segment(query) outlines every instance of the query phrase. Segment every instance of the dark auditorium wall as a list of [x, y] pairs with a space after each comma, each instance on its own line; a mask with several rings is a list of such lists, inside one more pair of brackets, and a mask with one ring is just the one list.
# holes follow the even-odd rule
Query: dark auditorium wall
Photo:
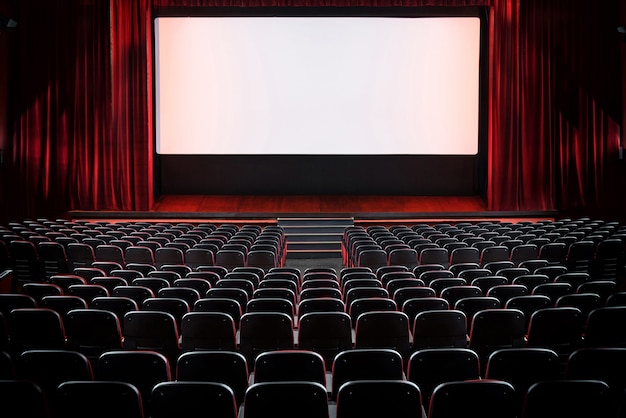
[[626, 219], [626, 160], [618, 160], [615, 129], [624, 127], [626, 116], [626, 44], [619, 39], [615, 27], [626, 24], [624, 0], [393, 0], [238, 0], [0, 0], [0, 9], [14, 13], [19, 25], [14, 33], [0, 33], [0, 140], [5, 139], [5, 161], [0, 170], [0, 222], [24, 217], [59, 216], [68, 209], [97, 210], [149, 210], [153, 199], [150, 81], [150, 5], [197, 6], [365, 6], [490, 5], [494, 43], [491, 53], [489, 114], [489, 208], [495, 210], [558, 210], [564, 214], [579, 214]]

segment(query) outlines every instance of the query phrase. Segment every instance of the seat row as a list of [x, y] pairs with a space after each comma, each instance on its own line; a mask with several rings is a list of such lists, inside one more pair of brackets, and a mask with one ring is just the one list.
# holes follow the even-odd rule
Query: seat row
[[329, 373], [318, 353], [304, 350], [290, 350], [262, 353], [250, 364], [239, 353], [228, 351], [197, 351], [181, 354], [172, 367], [164, 356], [154, 351], [106, 351], [94, 363], [79, 352], [68, 350], [30, 350], [13, 359], [1, 355], [2, 365], [8, 364], [14, 368], [4, 372], [0, 381], [0, 409], [4, 415], [15, 407], [23, 416], [42, 417], [114, 416], [134, 418], [196, 416], [198, 411], [210, 412], [211, 416], [230, 418], [265, 417], [268, 410], [277, 417], [298, 416], [316, 418], [392, 416], [421, 416], [429, 418], [446, 418], [452, 416], [518, 417], [533, 418], [551, 416], [618, 418], [624, 414], [626, 348], [580, 349], [571, 354], [563, 371], [559, 367], [557, 354], [549, 349], [527, 348], [497, 350], [489, 358], [485, 373], [481, 374], [477, 354], [470, 349], [444, 348], [423, 350], [413, 353], [405, 369], [399, 353], [385, 349], [354, 350], [338, 353]]
[[[227, 298], [199, 298], [191, 311], [185, 301], [159, 297], [146, 299], [139, 309], [135, 306], [122, 313], [108, 308], [107, 303], [117, 301], [114, 297], [98, 297], [87, 307], [71, 309], [63, 314], [46, 307], [15, 307], [2, 315], [2, 349], [15, 354], [34, 348], [60, 349], [72, 348], [94, 358], [107, 349], [157, 350], [171, 359], [186, 351], [201, 350], [237, 350], [251, 362], [261, 352], [300, 348], [319, 352], [328, 364], [338, 352], [351, 349], [372, 348], [390, 348], [398, 351], [406, 358], [419, 349], [449, 347], [472, 348], [485, 360], [495, 349], [507, 347], [538, 347], [554, 349], [563, 359], [579, 347], [626, 347], [626, 333], [622, 326], [626, 321], [626, 305], [595, 308], [585, 315], [579, 308], [568, 306], [538, 308], [528, 319], [523, 311], [513, 308], [481, 308], [470, 316], [463, 311], [445, 306], [426, 308], [411, 318], [403, 311], [374, 309], [363, 312], [354, 318], [344, 311], [310, 311], [295, 318], [287, 313], [272, 309], [250, 309], [243, 315], [237, 302]], [[17, 300], [20, 295], [0, 294], [0, 301]]]
[[555, 221], [542, 221], [534, 224], [527, 222], [480, 222], [476, 223], [460, 222], [454, 225], [446, 223], [406, 225], [396, 225], [389, 227], [374, 225], [368, 227], [356, 226], [345, 229], [343, 237], [343, 259], [346, 266], [368, 266], [374, 269], [385, 265], [402, 264], [412, 269], [421, 264], [441, 264], [446, 268], [458, 264], [474, 264], [483, 268], [487, 263], [505, 261], [511, 262], [513, 268], [526, 261], [537, 259], [566, 267], [571, 271], [584, 271], [592, 274], [599, 279], [615, 279], [619, 269], [624, 269], [624, 243], [626, 239], [626, 229], [617, 223], [607, 223], [600, 221], [575, 222]]
[[0, 228], [0, 270], [11, 268], [18, 281], [37, 281], [58, 274], [71, 273], [77, 268], [98, 266], [111, 268], [148, 271], [161, 269], [165, 265], [185, 265], [194, 270], [201, 266], [221, 265], [229, 269], [239, 266], [256, 266], [266, 270], [283, 264], [286, 252], [285, 238], [282, 229], [274, 225], [261, 226], [249, 224], [240, 227], [228, 224], [217, 226], [210, 224], [176, 224], [123, 223], [79, 224], [65, 222], [59, 223], [18, 224]]

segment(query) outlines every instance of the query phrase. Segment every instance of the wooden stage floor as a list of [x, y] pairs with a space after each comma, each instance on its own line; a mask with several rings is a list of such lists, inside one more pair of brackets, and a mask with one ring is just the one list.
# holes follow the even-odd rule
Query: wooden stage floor
[[334, 195], [314, 196], [282, 195], [278, 196], [230, 195], [164, 195], [157, 199], [150, 211], [139, 212], [87, 211], [72, 211], [68, 214], [75, 219], [120, 219], [207, 220], [265, 220], [270, 222], [282, 217], [350, 217], [364, 222], [401, 221], [416, 220], [425, 221], [498, 219], [515, 220], [528, 220], [553, 219], [556, 214], [548, 212], [496, 212], [488, 210], [485, 200], [479, 196], [390, 196]]
[[177, 196], [168, 195], [158, 199], [153, 208], [157, 212], [176, 212], [223, 213], [227, 212], [250, 213], [403, 213], [483, 212], [487, 210], [484, 200], [477, 196], [460, 196], [448, 197], [430, 196], [426, 197], [420, 196], [300, 196]]

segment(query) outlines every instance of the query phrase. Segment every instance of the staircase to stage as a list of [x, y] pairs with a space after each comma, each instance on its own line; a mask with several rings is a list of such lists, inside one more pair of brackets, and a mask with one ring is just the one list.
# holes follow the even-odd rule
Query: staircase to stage
[[306, 218], [278, 218], [278, 225], [283, 228], [287, 242], [287, 259], [326, 258], [341, 258], [342, 254], [341, 249], [342, 234], [346, 228], [354, 225], [354, 218], [339, 218], [309, 217]]

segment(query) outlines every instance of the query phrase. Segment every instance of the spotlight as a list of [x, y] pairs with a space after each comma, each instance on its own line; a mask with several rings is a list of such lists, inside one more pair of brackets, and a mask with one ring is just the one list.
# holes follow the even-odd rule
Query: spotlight
[[0, 15], [0, 31], [3, 30], [9, 31], [15, 29], [17, 26], [17, 22], [14, 20], [10, 18]]

